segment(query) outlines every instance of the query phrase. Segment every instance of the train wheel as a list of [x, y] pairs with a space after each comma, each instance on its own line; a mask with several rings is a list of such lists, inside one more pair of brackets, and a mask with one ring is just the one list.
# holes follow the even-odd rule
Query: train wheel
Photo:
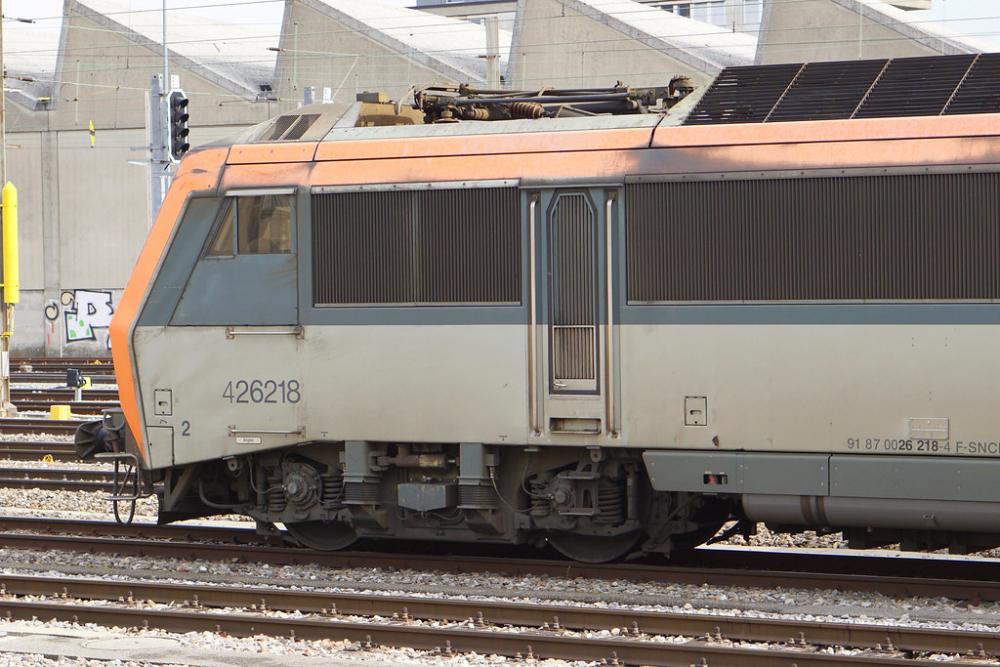
[[285, 527], [289, 534], [305, 546], [319, 551], [334, 551], [346, 548], [358, 539], [356, 532], [353, 527], [345, 523], [314, 520], [295, 523], [286, 523]]
[[547, 541], [559, 552], [568, 558], [585, 563], [602, 563], [616, 560], [626, 555], [635, 547], [641, 536], [639, 532], [611, 536], [603, 536], [585, 535], [570, 533], [553, 533], [547, 536]]

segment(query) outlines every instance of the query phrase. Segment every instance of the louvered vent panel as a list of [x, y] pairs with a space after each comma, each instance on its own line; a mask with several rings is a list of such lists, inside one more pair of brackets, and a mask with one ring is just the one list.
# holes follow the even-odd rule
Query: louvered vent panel
[[944, 113], [948, 115], [959, 114], [994, 113], [1000, 112], [1000, 54], [995, 53], [980, 55]]
[[874, 88], [854, 117], [861, 118], [938, 115], [942, 112], [971, 65], [975, 56], [970, 54], [957, 56], [908, 58], [891, 60]]
[[596, 271], [598, 248], [596, 216], [589, 198], [583, 194], [561, 194], [549, 219], [549, 238], [552, 324], [553, 374], [556, 380], [591, 379], [596, 378], [597, 275]]
[[314, 300], [317, 304], [398, 304], [414, 302], [412, 217], [411, 192], [352, 192], [348, 193], [314, 195], [312, 204]]
[[1000, 176], [993, 173], [637, 184], [628, 186], [627, 255], [628, 300], [633, 303], [702, 301], [723, 302], [866, 300], [976, 300], [1000, 298]]
[[356, 192], [313, 195], [313, 278], [314, 302], [318, 305], [506, 304], [521, 302], [520, 220], [516, 188], [486, 188], [461, 190]]
[[319, 114], [302, 114], [287, 132], [281, 138], [282, 141], [292, 141], [300, 139], [308, 130], [320, 116]]
[[724, 69], [685, 120], [684, 125], [770, 122], [1000, 112], [1000, 54], [963, 54], [957, 55], [878, 60], [736, 67]]
[[416, 192], [419, 226], [417, 253], [417, 281], [421, 303], [516, 303], [520, 301], [520, 273], [521, 263], [520, 220], [517, 191], [511, 187], [467, 190], [436, 190]]
[[271, 132], [265, 141], [276, 141], [301, 117], [297, 115], [284, 115], [277, 118]]
[[885, 66], [887, 60], [864, 60], [858, 61], [823, 62], [808, 64], [796, 78], [768, 118], [768, 122], [831, 119], [850, 117]]
[[763, 122], [801, 67], [798, 63], [760, 66], [730, 67], [722, 71], [685, 121], [686, 125]]

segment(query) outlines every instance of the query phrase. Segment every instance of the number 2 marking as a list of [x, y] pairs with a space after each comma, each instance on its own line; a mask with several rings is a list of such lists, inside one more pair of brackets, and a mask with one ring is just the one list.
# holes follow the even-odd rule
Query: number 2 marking
[[186, 437], [190, 436], [190, 429], [191, 425], [189, 421], [185, 420], [181, 422], [181, 435]]

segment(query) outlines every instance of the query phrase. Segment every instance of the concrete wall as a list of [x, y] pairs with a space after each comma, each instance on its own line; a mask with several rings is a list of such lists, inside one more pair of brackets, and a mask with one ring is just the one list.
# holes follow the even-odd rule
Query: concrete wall
[[885, 15], [849, 2], [845, 3], [834, 0], [799, 0], [788, 2], [766, 0], [757, 53], [758, 64], [886, 58], [951, 54], [971, 51], [951, 42], [930, 37], [909, 26], [901, 26]]
[[[64, 54], [60, 61], [62, 70], [51, 107], [50, 129], [85, 129], [91, 119], [97, 128], [143, 128], [146, 122], [145, 91], [149, 89], [151, 76], [162, 71], [162, 51], [160, 46], [144, 40], [141, 44], [130, 39], [114, 21], [75, 3], [68, 3], [68, 16], [64, 21]], [[181, 86], [189, 96], [193, 123], [208, 125], [248, 125], [267, 120], [274, 111], [269, 104], [250, 100], [255, 92], [231, 82], [176, 52], [171, 52], [171, 73], [181, 75]]]
[[631, 86], [666, 85], [674, 74], [687, 74], [700, 84], [711, 80], [715, 73], [697, 69], [637, 40], [634, 36], [624, 34], [608, 24], [580, 14], [558, 0], [521, 0], [511, 53], [507, 79], [514, 88], [532, 88], [545, 85], [560, 87], [610, 87], [620, 80]]
[[384, 91], [394, 100], [404, 97], [411, 85], [457, 82], [450, 77], [386, 46], [365, 34], [353, 31], [329, 12], [309, 6], [302, 2], [291, 2], [286, 5], [284, 24], [280, 45], [283, 57], [276, 63], [275, 88], [285, 108], [291, 108], [302, 98], [305, 86], [315, 87], [316, 101], [322, 101], [322, 89], [327, 86], [332, 89], [334, 103], [346, 106], [355, 101], [358, 91]]

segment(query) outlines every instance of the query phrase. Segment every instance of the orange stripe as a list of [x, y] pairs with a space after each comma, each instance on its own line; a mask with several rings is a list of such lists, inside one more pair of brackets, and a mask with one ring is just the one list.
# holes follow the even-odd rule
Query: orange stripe
[[185, 157], [161, 207], [155, 223], [146, 240], [123, 294], [110, 326], [110, 336], [121, 405], [126, 419], [137, 442], [140, 456], [147, 461], [136, 383], [136, 373], [132, 365], [130, 332], [138, 319], [145, 297], [170, 237], [189, 194], [194, 191], [214, 189], [219, 181], [220, 171], [225, 161], [228, 149], [218, 148], [195, 151]]
[[480, 154], [543, 153], [576, 150], [613, 150], [645, 148], [651, 139], [652, 127], [638, 128], [576, 131], [535, 132], [531, 133], [476, 135], [333, 141], [320, 143], [316, 153], [316, 161], [365, 159], [412, 158]]
[[317, 146], [316, 142], [304, 142], [300, 143], [268, 144], [237, 145], [232, 147], [227, 160], [227, 164], [242, 164], [276, 162], [307, 162], [312, 161]]

